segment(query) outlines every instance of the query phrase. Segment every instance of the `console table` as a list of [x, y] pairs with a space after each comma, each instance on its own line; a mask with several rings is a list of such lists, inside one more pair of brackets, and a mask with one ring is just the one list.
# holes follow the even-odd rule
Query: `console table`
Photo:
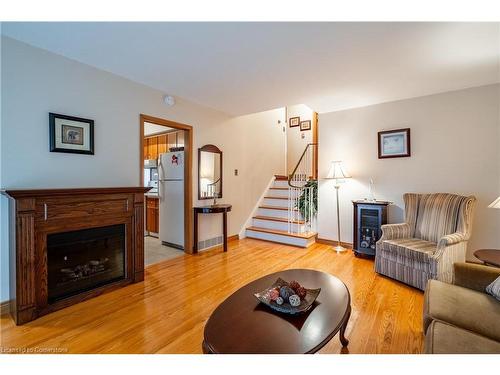
[[231, 211], [233, 205], [229, 204], [214, 204], [216, 205], [204, 206], [193, 207], [194, 213], [194, 253], [198, 253], [198, 214], [213, 214], [222, 213], [223, 223], [223, 251], [227, 253], [227, 238], [228, 240], [227, 231], [227, 213]]

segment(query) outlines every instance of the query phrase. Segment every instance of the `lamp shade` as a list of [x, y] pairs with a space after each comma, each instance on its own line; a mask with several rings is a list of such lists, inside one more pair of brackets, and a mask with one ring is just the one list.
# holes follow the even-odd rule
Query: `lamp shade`
[[495, 208], [500, 209], [500, 197], [499, 197], [491, 203], [488, 207], [491, 208]]
[[331, 164], [328, 174], [326, 178], [329, 179], [337, 179], [335, 180], [350, 178], [352, 177], [348, 174], [342, 161], [332, 161]]

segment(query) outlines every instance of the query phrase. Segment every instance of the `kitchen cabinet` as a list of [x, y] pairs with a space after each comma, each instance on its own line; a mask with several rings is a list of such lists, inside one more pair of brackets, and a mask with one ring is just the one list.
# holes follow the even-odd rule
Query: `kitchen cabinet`
[[149, 141], [148, 138], [145, 138], [143, 144], [144, 149], [143, 152], [144, 156], [144, 160], [148, 160], [149, 158], [149, 150], [148, 145]]
[[155, 136], [144, 138], [144, 160], [153, 159], [158, 159], [159, 155], [163, 153], [169, 152], [169, 149], [175, 147], [184, 147], [184, 131], [177, 131]]
[[167, 136], [165, 133], [164, 135], [160, 135], [157, 137], [158, 141], [157, 140], [158, 146], [158, 157], [159, 155], [159, 154], [168, 152]]
[[177, 147], [177, 132], [172, 132], [174, 133], [168, 133], [167, 136], [168, 148]]
[[149, 138], [148, 139], [148, 151], [149, 159], [157, 159], [158, 157], [158, 137], [151, 137]]
[[155, 234], [159, 233], [159, 199], [155, 197], [150, 197], [146, 196], [146, 231], [150, 233], [155, 233]]
[[177, 147], [184, 147], [184, 131], [178, 131], [177, 134]]

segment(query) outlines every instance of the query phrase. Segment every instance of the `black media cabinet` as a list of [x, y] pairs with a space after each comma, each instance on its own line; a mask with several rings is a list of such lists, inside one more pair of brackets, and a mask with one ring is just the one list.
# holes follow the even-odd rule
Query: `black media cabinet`
[[383, 201], [358, 200], [353, 201], [354, 209], [354, 218], [353, 249], [355, 256], [361, 255], [374, 256], [376, 251], [375, 245], [382, 235], [381, 226], [387, 223], [387, 206], [393, 202]]

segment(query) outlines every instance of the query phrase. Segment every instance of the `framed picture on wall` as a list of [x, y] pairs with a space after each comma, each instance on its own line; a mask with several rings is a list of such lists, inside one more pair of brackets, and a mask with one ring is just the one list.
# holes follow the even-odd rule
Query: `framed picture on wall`
[[307, 120], [300, 122], [300, 130], [303, 131], [311, 130], [311, 120]]
[[94, 155], [94, 120], [75, 117], [52, 113], [49, 113], [49, 138], [50, 152], [76, 153]]
[[293, 117], [289, 119], [289, 123], [290, 125], [288, 126], [292, 127], [296, 127], [299, 126], [300, 122], [300, 117]]
[[410, 128], [403, 129], [399, 129], [378, 132], [378, 159], [386, 158], [407, 157], [411, 156]]

